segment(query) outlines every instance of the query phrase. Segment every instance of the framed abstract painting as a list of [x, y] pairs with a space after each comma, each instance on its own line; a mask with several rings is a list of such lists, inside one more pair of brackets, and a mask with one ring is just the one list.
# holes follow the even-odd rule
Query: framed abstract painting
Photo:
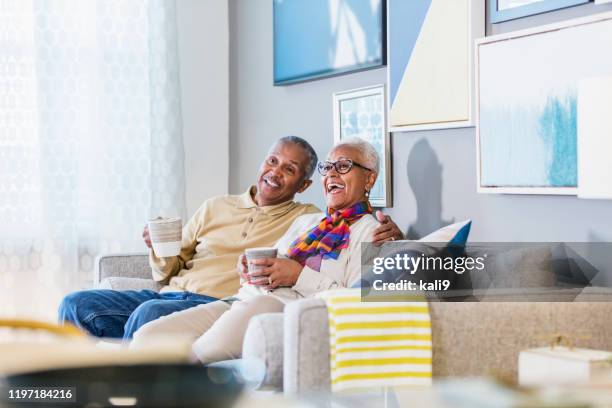
[[578, 84], [588, 78], [611, 75], [612, 69], [612, 13], [601, 13], [595, 15], [531, 29], [493, 36], [477, 41], [477, 87], [478, 123], [476, 135], [477, 153], [478, 191], [488, 193], [546, 194], [575, 195], [578, 187], [577, 138]]
[[484, 36], [485, 22], [485, 0], [388, 0], [387, 8], [388, 40], [388, 98], [390, 131], [424, 130], [474, 126], [474, 76], [473, 61], [474, 39]]
[[569, 7], [587, 3], [592, 0], [489, 0], [489, 15], [491, 23], [497, 23], [530, 16]]
[[385, 88], [384, 84], [370, 87], [335, 93], [333, 99], [334, 138], [336, 142], [349, 137], [359, 137], [371, 143], [376, 149], [380, 158], [380, 167], [377, 180], [370, 192], [370, 201], [373, 207], [392, 207], [392, 188], [390, 154], [390, 142], [386, 124], [386, 109]]
[[386, 62], [385, 12], [386, 0], [273, 0], [274, 78], [274, 85], [286, 85], [384, 66]]

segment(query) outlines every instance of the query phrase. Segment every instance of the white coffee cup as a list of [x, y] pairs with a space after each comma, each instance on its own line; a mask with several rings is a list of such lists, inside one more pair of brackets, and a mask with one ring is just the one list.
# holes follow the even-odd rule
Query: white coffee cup
[[181, 218], [177, 217], [170, 218], [160, 218], [148, 221], [149, 233], [154, 253], [158, 257], [173, 257], [179, 255], [181, 248], [182, 226]]
[[[248, 273], [250, 276], [253, 272], [261, 270], [264, 266], [255, 265], [251, 265], [248, 261], [257, 259], [272, 258], [276, 258], [278, 252], [277, 248], [269, 247], [262, 247], [258, 248], [249, 248], [245, 250], [245, 254], [247, 261], [248, 269]], [[255, 282], [261, 280], [265, 280], [268, 278], [262, 277], [255, 277]]]

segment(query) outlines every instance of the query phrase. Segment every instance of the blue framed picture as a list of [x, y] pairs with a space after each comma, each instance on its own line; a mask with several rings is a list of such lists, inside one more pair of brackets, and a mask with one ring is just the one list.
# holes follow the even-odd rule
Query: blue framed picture
[[[577, 156], [580, 151], [578, 122], [584, 119], [589, 99], [579, 99], [580, 90], [586, 79], [609, 77], [612, 67], [612, 53], [608, 52], [612, 47], [612, 14], [605, 13], [543, 26], [536, 30], [510, 32], [487, 37], [477, 40], [478, 92], [477, 96], [479, 117], [476, 136], [478, 183], [478, 191], [486, 193], [533, 194], [554, 194], [577, 195], [579, 186], [579, 167], [584, 168]], [[582, 133], [582, 140], [592, 135]]]
[[538, 14], [560, 9], [587, 3], [592, 0], [489, 0], [489, 5], [490, 19], [491, 23], [497, 23]]
[[273, 0], [274, 74], [274, 85], [285, 85], [383, 66], [386, 62], [385, 26], [386, 0]]

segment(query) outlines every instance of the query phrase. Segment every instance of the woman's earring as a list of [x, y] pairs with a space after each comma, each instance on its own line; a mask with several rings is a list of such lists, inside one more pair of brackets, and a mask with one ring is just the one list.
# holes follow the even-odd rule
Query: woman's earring
[[368, 190], [365, 191], [365, 196], [368, 197], [369, 197], [370, 193], [370, 191]]

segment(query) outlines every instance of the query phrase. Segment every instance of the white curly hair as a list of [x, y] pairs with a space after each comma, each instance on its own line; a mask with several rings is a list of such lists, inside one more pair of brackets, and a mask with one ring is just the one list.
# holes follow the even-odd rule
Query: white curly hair
[[372, 144], [359, 137], [349, 137], [351, 138], [344, 139], [335, 144], [330, 152], [330, 153], [340, 147], [345, 146], [351, 147], [355, 148], [359, 150], [364, 160], [364, 163], [359, 163], [371, 169], [378, 175], [380, 166], [380, 159], [378, 153]]

